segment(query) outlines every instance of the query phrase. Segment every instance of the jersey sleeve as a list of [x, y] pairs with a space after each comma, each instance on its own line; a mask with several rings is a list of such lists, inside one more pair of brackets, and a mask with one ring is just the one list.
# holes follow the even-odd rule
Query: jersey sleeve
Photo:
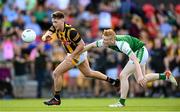
[[117, 46], [120, 50], [121, 51], [127, 55], [130, 56], [131, 53], [133, 52], [128, 43], [124, 41], [118, 41], [120, 42], [116, 42]]
[[96, 47], [102, 47], [103, 45], [103, 39], [99, 40], [97, 40], [96, 43]]
[[49, 28], [49, 32], [50, 31], [53, 33], [57, 32], [56, 31], [55, 27], [53, 25]]
[[69, 32], [69, 36], [71, 40], [72, 41], [76, 43], [78, 43], [81, 39], [79, 32], [76, 30], [70, 30]]

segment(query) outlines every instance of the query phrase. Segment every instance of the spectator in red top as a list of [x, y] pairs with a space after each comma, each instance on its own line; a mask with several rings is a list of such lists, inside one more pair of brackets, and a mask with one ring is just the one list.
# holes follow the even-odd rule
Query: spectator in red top
[[152, 18], [150, 17], [154, 16], [155, 9], [152, 5], [147, 3], [148, 4], [144, 4], [142, 8], [142, 9], [145, 13], [147, 18]]

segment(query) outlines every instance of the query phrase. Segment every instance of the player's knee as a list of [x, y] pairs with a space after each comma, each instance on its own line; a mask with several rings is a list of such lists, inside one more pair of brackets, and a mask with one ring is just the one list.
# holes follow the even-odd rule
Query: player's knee
[[123, 74], [120, 74], [120, 80], [123, 80], [128, 78], [127, 75]]
[[53, 78], [57, 78], [58, 76], [58, 75], [57, 71], [53, 71]]

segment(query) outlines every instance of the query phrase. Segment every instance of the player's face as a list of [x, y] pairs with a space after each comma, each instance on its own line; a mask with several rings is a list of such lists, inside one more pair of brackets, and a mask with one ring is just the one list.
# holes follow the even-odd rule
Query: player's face
[[52, 23], [54, 27], [58, 30], [63, 28], [64, 24], [64, 18], [58, 19], [60, 18], [52, 18]]
[[102, 36], [103, 40], [103, 45], [106, 47], [113, 45], [114, 45], [115, 42], [114, 37], [110, 36], [103, 36], [105, 35]]

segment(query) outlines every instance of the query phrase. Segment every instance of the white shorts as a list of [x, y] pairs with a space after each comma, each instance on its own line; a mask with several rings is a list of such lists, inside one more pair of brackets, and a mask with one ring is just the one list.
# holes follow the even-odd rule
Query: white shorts
[[[136, 56], [138, 59], [140, 64], [142, 65], [146, 64], [147, 60], [148, 60], [148, 56], [149, 56], [148, 52], [145, 46], [140, 49], [136, 51], [135, 52]], [[131, 60], [128, 61], [133, 64], [133, 61]]]
[[[84, 62], [87, 57], [87, 51], [83, 53], [82, 53], [79, 58], [77, 63], [73, 62], [74, 65], [77, 66], [81, 64], [83, 62]], [[70, 55], [69, 52], [68, 55]]]

